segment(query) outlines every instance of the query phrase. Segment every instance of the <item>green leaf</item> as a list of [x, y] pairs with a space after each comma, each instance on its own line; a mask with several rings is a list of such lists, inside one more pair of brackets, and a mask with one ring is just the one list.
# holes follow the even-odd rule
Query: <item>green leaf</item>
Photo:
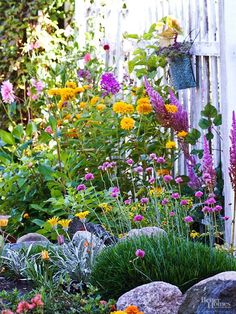
[[213, 133], [209, 132], [206, 134], [207, 141], [208, 140], [209, 141], [213, 139], [214, 137]]
[[38, 226], [41, 227], [45, 224], [45, 221], [38, 219], [33, 219], [32, 222]]
[[125, 38], [138, 39], [139, 39], [139, 35], [135, 34], [127, 34], [127, 33], [122, 36]]
[[215, 126], [219, 126], [222, 125], [222, 114], [218, 114], [214, 119], [213, 122]]
[[195, 145], [197, 141], [201, 136], [201, 132], [196, 129], [192, 129], [191, 132], [189, 132], [186, 138], [187, 142], [193, 145]]
[[217, 110], [213, 105], [209, 104], [207, 104], [201, 112], [201, 115], [208, 118], [215, 118], [217, 114]]
[[12, 134], [4, 130], [0, 130], [0, 137], [4, 143], [8, 144], [13, 145], [15, 144], [15, 140]]
[[212, 123], [210, 122], [212, 121], [204, 118], [201, 118], [198, 124], [200, 128], [201, 127], [203, 129], [208, 129], [211, 125]]
[[57, 127], [57, 120], [52, 116], [50, 116], [49, 119], [49, 123], [52, 128], [53, 131], [56, 131]]

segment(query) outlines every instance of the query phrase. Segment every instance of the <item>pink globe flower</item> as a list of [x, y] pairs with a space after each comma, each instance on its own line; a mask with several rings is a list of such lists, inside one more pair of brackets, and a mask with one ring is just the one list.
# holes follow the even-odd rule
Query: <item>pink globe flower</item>
[[53, 132], [52, 128], [50, 127], [52, 126], [47, 126], [44, 131], [49, 134], [52, 134]]
[[166, 183], [171, 182], [169, 181], [173, 180], [173, 177], [170, 175], [164, 175], [164, 177], [163, 178]]
[[143, 167], [141, 166], [137, 166], [139, 167], [134, 168], [134, 171], [138, 173], [142, 173], [143, 171]]
[[155, 153], [152, 153], [149, 155], [150, 159], [155, 160], [157, 157]]
[[145, 254], [145, 251], [140, 249], [137, 249], [135, 253], [136, 256], [140, 258], [144, 258]]
[[216, 205], [213, 209], [214, 212], [220, 212], [222, 210], [222, 206], [220, 205]]
[[198, 191], [195, 193], [195, 197], [200, 198], [203, 196], [203, 192], [202, 191]]
[[168, 214], [172, 217], [175, 216], [175, 212], [172, 211]]
[[163, 158], [165, 157], [157, 157], [155, 160], [156, 162], [160, 164], [163, 164], [167, 161]]
[[87, 173], [84, 178], [85, 178], [86, 181], [89, 181], [94, 179], [94, 175], [91, 173]]
[[3, 101], [3, 102], [11, 104], [12, 103], [15, 101], [15, 97], [13, 89], [13, 87], [12, 82], [11, 84], [9, 80], [8, 81], [4, 81], [2, 84], [1, 89], [1, 93]]
[[175, 180], [176, 183], [179, 184], [183, 182], [183, 179], [181, 177], [177, 177]]
[[207, 199], [204, 203], [204, 204], [209, 205], [215, 204], [216, 202], [215, 198], [213, 197], [211, 197]]
[[202, 208], [202, 212], [207, 213], [208, 213], [212, 212], [212, 208], [208, 206], [205, 206]]
[[187, 216], [184, 218], [184, 222], [189, 223], [193, 222], [193, 218], [191, 216]]
[[133, 202], [132, 201], [131, 199], [128, 199], [124, 200], [124, 202], [125, 205], [129, 205]]
[[154, 177], [151, 177], [148, 182], [151, 184], [154, 184], [156, 180], [155, 179]]
[[180, 203], [181, 206], [188, 205], [189, 201], [185, 199], [183, 200], [181, 200]]
[[152, 173], [153, 169], [153, 167], [147, 167], [146, 170], [147, 173]]
[[132, 166], [134, 162], [133, 159], [130, 158], [126, 160], [126, 163], [131, 166], [131, 164]]
[[111, 195], [110, 193], [111, 197], [116, 198], [119, 196], [120, 191], [118, 187], [113, 187], [111, 191]]
[[82, 191], [86, 190], [86, 186], [83, 184], [79, 184], [76, 189], [78, 190], [76, 191]]
[[180, 197], [179, 193], [172, 193], [171, 197], [174, 199], [178, 199]]
[[148, 198], [144, 197], [145, 198], [141, 198], [140, 203], [143, 205], [148, 204], [149, 200]]
[[139, 215], [135, 215], [133, 219], [134, 222], [139, 222], [143, 220], [144, 218], [142, 215], [138, 214]]
[[162, 205], [165, 205], [170, 201], [166, 198], [164, 198], [161, 202]]
[[85, 64], [86, 63], [88, 63], [91, 59], [91, 55], [88, 53], [86, 53], [84, 57]]

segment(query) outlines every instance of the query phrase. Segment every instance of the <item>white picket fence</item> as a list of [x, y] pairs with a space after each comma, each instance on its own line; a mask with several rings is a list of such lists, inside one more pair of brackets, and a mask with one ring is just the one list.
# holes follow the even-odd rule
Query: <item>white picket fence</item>
[[[75, 19], [80, 29], [79, 41], [82, 46], [85, 41], [85, 32], [92, 28], [90, 26], [93, 19], [92, 29], [95, 35], [93, 44], [98, 47], [105, 43], [110, 44], [112, 56], [111, 61], [120, 79], [126, 70], [127, 60], [131, 58], [136, 44], [123, 38], [124, 32], [142, 34], [154, 23], [166, 15], [171, 15], [178, 19], [184, 31], [185, 36], [189, 35], [191, 39], [196, 39], [192, 48], [193, 58], [193, 67], [198, 87], [179, 91], [179, 98], [189, 113], [191, 127], [197, 128], [201, 110], [209, 102], [223, 113], [223, 145], [219, 137], [213, 141], [215, 166], [223, 159], [224, 178], [226, 186], [225, 193], [226, 206], [225, 210], [227, 215], [231, 216], [231, 209], [228, 205], [232, 199], [232, 193], [227, 172], [229, 160], [227, 151], [222, 152], [221, 147], [228, 149], [229, 142], [228, 137], [230, 121], [229, 110], [236, 109], [236, 105], [229, 101], [227, 94], [231, 95], [233, 91], [225, 91], [226, 85], [226, 77], [232, 77], [234, 73], [229, 73], [231, 64], [236, 69], [236, 58], [232, 59], [229, 65], [227, 57], [232, 52], [224, 47], [225, 42], [231, 40], [227, 34], [232, 33], [236, 28], [235, 16], [236, 10], [236, 0], [147, 0], [143, 1], [131, 0], [94, 0], [92, 6], [88, 0], [75, 0]], [[184, 171], [184, 161], [180, 159], [178, 165], [180, 173]], [[228, 223], [226, 238], [230, 239], [230, 223]], [[220, 107], [226, 103], [228, 98], [228, 109]], [[229, 69], [226, 74], [224, 61]], [[232, 82], [228, 84], [228, 89], [232, 86]], [[236, 38], [234, 42], [236, 48]], [[236, 100], [236, 90], [234, 94]]]

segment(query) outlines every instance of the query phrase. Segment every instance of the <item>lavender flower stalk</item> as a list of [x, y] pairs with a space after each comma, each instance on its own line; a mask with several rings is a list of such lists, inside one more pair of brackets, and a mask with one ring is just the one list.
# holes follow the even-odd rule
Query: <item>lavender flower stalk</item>
[[216, 173], [213, 166], [213, 161], [212, 157], [206, 136], [204, 136], [203, 155], [202, 164], [203, 176], [203, 181], [213, 190], [216, 180]]
[[170, 88], [169, 92], [170, 98], [170, 103], [175, 105], [178, 109], [174, 117], [174, 119], [172, 119], [173, 127], [174, 130], [178, 132], [179, 131], [184, 131], [188, 132], [189, 127], [188, 118], [188, 114], [186, 110], [184, 109], [179, 100], [175, 97], [174, 93]]
[[110, 94], [110, 93], [114, 95], [118, 93], [120, 89], [120, 85], [119, 83], [114, 76], [113, 73], [107, 72], [102, 75], [100, 84], [103, 91], [103, 96], [106, 96]]
[[234, 192], [234, 209], [232, 223], [232, 232], [231, 247], [232, 255], [234, 252], [234, 248], [235, 230], [236, 210], [236, 120], [235, 113], [233, 110], [232, 119], [232, 126], [230, 134], [231, 145], [230, 150], [230, 159], [229, 174], [232, 185]]
[[232, 121], [232, 125], [230, 138], [231, 142], [230, 153], [230, 159], [229, 174], [233, 189], [236, 194], [236, 120], [235, 113], [233, 110]]

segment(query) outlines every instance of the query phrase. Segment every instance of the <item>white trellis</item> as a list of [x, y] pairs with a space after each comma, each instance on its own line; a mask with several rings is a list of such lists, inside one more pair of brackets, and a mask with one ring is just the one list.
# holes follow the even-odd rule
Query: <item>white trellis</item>
[[[87, 30], [88, 20], [91, 16], [98, 17], [95, 21], [93, 32], [95, 33], [94, 42], [96, 46], [107, 43], [111, 46], [112, 60], [120, 78], [124, 71], [124, 60], [129, 57], [135, 46], [128, 41], [123, 39], [124, 32], [141, 34], [161, 18], [167, 15], [171, 15], [177, 18], [184, 30], [184, 34], [189, 35], [191, 39], [196, 39], [192, 48], [193, 58], [193, 64], [198, 87], [179, 92], [179, 98], [189, 113], [191, 127], [197, 128], [202, 108], [210, 101], [223, 115], [223, 125], [221, 129], [222, 140], [214, 139], [214, 157], [216, 165], [222, 162], [225, 187], [224, 191], [225, 201], [225, 214], [231, 216], [231, 208], [230, 203], [234, 200], [228, 174], [229, 154], [229, 133], [231, 122], [231, 111], [235, 109], [236, 91], [235, 83], [236, 69], [236, 37], [234, 33], [236, 28], [236, 0], [147, 0], [143, 1], [127, 0], [94, 0], [92, 6], [88, 0], [75, 0], [75, 18], [80, 29], [79, 43], [83, 46], [85, 39], [84, 34]], [[226, 224], [226, 240], [230, 241], [230, 220]], [[180, 159], [178, 167], [183, 170], [183, 163]], [[104, 28], [104, 33], [100, 32], [102, 21]]]

